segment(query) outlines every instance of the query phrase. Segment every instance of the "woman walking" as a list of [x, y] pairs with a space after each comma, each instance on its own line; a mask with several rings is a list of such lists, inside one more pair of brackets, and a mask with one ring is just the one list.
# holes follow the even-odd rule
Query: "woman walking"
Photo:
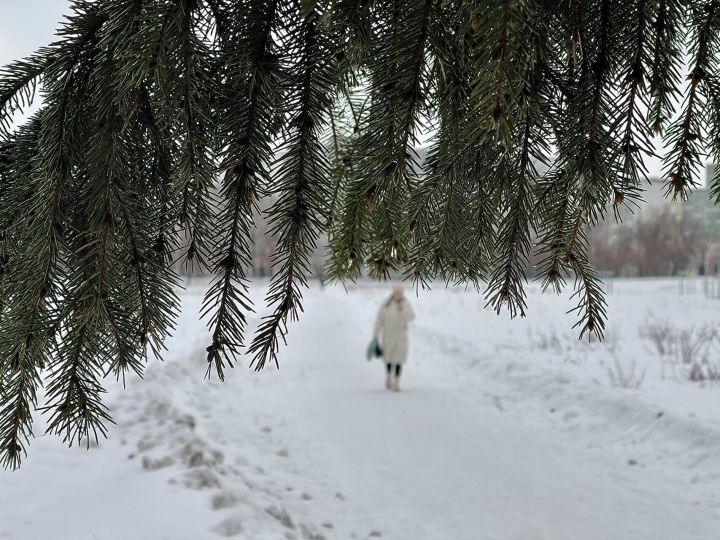
[[387, 371], [386, 388], [390, 390], [400, 391], [399, 382], [402, 370], [402, 364], [406, 362], [408, 351], [408, 323], [414, 319], [414, 313], [404, 296], [402, 287], [398, 286], [394, 289], [390, 298], [384, 302], [380, 309], [375, 323], [373, 336], [375, 341], [380, 343]]

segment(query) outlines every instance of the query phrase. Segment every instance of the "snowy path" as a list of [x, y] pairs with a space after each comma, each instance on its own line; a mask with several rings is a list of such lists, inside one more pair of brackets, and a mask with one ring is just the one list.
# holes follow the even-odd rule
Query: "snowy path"
[[[475, 387], [471, 397], [443, 386], [437, 378], [438, 360], [447, 354], [444, 347], [424, 351], [434, 334], [418, 320], [424, 339], [418, 339], [419, 356], [436, 357], [420, 365], [407, 365], [404, 391], [399, 395], [380, 389], [382, 375], [380, 365], [369, 365], [343, 351], [363, 351], [366, 340], [367, 312], [348, 312], [348, 302], [335, 298], [336, 306], [325, 298], [321, 312], [309, 311], [306, 320], [314, 336], [328, 336], [310, 350], [307, 343], [297, 346], [306, 353], [285, 371], [301, 370], [291, 391], [284, 396], [282, 408], [288, 424], [315, 441], [323, 441], [304, 456], [305, 466], [317, 470], [327, 469], [329, 476], [343, 485], [353, 505], [351, 521], [363, 514], [390, 538], [427, 538], [540, 540], [660, 538], [670, 530], [683, 531], [683, 538], [713, 538], [711, 531], [720, 532], [720, 521], [698, 523], [690, 509], [679, 506], [672, 488], [658, 493], [656, 483], [626, 465], [588, 453], [571, 440], [558, 438], [559, 434], [538, 429], [500, 411], [487, 402], [479, 407], [475, 396], [491, 389]], [[340, 325], [335, 310], [348, 318]]]
[[662, 417], [636, 393], [625, 393], [573, 380], [569, 374], [528, 364], [515, 325], [474, 309], [475, 302], [458, 308], [450, 291], [418, 303], [410, 357], [400, 394], [384, 391], [382, 365], [362, 358], [376, 305], [384, 290], [344, 292], [331, 288], [310, 291], [301, 324], [294, 326], [278, 372], [270, 369], [256, 376], [240, 367], [229, 373], [226, 383], [202, 381], [205, 336], [195, 317], [201, 296], [197, 290], [185, 296], [185, 314], [165, 364], [152, 363], [144, 382], [131, 384], [126, 392], [111, 391], [113, 410], [119, 423], [108, 440], [89, 453], [69, 451], [47, 436], [37, 440], [19, 473], [0, 473], [0, 540], [123, 540], [199, 540], [223, 537], [263, 539], [520, 540], [714, 540], [720, 536], [719, 459], [720, 432], [710, 420], [699, 422], [666, 412]]

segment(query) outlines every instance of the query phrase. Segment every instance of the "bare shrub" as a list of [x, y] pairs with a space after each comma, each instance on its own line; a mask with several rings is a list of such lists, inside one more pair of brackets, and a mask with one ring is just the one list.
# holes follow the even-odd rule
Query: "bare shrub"
[[706, 325], [699, 328], [692, 327], [686, 330], [681, 331], [678, 336], [677, 361], [683, 368], [690, 380], [695, 381], [720, 380], [720, 365], [717, 359], [719, 335], [715, 328]]
[[645, 371], [638, 373], [635, 361], [631, 360], [627, 370], [623, 368], [623, 367], [616, 354], [612, 354], [613, 366], [607, 368], [610, 384], [614, 387], [637, 389], [642, 385], [645, 377]]
[[538, 333], [533, 333], [531, 328], [528, 333], [529, 335], [530, 349], [543, 351], [552, 350], [558, 353], [563, 353], [563, 345], [554, 328], [547, 331], [542, 330]]
[[639, 331], [640, 336], [647, 339], [652, 342], [658, 354], [662, 356], [670, 355], [673, 351], [677, 341], [677, 330], [669, 321], [651, 321], [640, 326]]
[[679, 329], [668, 322], [662, 322], [652, 321], [640, 327], [639, 334], [650, 341], [659, 355], [662, 363], [662, 377], [665, 378], [665, 365], [670, 365], [678, 378], [688, 379], [692, 381], [715, 381], [720, 380], [720, 362], [717, 357], [720, 347], [720, 334], [713, 325], [694, 326], [684, 329]]
[[588, 334], [588, 338], [580, 340], [579, 343], [584, 344], [584, 346], [593, 348], [599, 346], [607, 350], [613, 355], [619, 347], [620, 339], [619, 333], [615, 327], [611, 327], [606, 330], [601, 340], [594, 334]]
[[[619, 345], [619, 335], [617, 331], [613, 329], [608, 329], [605, 334], [602, 341], [593, 334], [589, 334], [590, 337], [579, 340], [576, 335], [570, 332], [564, 333], [559, 335], [554, 328], [546, 329], [535, 329], [535, 331], [531, 328], [528, 332], [528, 337], [530, 350], [552, 351], [558, 354], [567, 353], [570, 358], [574, 353], [590, 350], [594, 350], [599, 346], [607, 350], [611, 353], [615, 353]], [[574, 361], [571, 363], [579, 363]]]
[[689, 379], [696, 382], [703, 381], [720, 381], [720, 363], [716, 360], [712, 359], [708, 359], [705, 361], [693, 364], [692, 365], [689, 372]]
[[677, 352], [679, 361], [684, 364], [692, 364], [696, 362], [699, 357], [706, 356], [711, 346], [717, 339], [717, 333], [714, 328], [705, 326], [698, 328], [692, 327], [679, 332], [677, 341], [678, 343]]

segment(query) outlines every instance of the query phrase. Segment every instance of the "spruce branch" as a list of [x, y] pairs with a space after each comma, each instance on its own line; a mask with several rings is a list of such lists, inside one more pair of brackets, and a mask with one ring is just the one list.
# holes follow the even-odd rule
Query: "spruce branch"
[[[602, 335], [606, 316], [602, 285], [588, 258], [587, 232], [613, 209], [640, 203], [646, 173], [644, 158], [655, 153], [652, 134], [664, 136], [669, 196], [685, 197], [697, 179], [697, 168], [708, 158], [720, 162], [720, 0], [591, 0], [587, 1], [369, 0], [75, 0], [53, 43], [0, 70], [0, 462], [15, 468], [27, 449], [39, 386], [46, 385], [51, 432], [62, 434], [70, 444], [105, 434], [110, 417], [102, 401], [103, 377], [142, 373], [148, 356], [159, 356], [178, 316], [177, 259], [214, 272], [201, 311], [210, 329], [207, 374], [219, 374], [248, 352], [256, 369], [279, 362], [279, 345], [302, 308], [302, 296], [318, 246], [329, 240], [328, 268], [333, 279], [401, 276], [423, 287], [439, 282], [473, 285], [495, 308], [507, 304], [515, 315], [526, 312], [525, 277], [535, 255], [543, 288], [558, 292], [573, 279], [579, 333]], [[275, 249], [272, 278], [266, 300], [269, 312], [246, 348], [254, 230], [257, 218], [268, 220]], [[38, 114], [19, 124], [37, 88], [42, 103]], [[709, 184], [712, 197], [720, 200], [720, 167]], [[691, 65], [685, 82], [678, 72], [687, 51]]]
[[[535, 185], [539, 177], [537, 166], [546, 164], [545, 156], [550, 152], [546, 143], [547, 129], [545, 117], [547, 93], [542, 76], [547, 52], [546, 35], [547, 30], [542, 21], [537, 21], [532, 5], [518, 8], [530, 10], [526, 14], [513, 13], [514, 18], [524, 21], [518, 27], [518, 35], [513, 37], [515, 50], [527, 48], [524, 55], [517, 54], [527, 62], [518, 62], [515, 68], [521, 70], [520, 85], [515, 89], [504, 91], [513, 98], [515, 105], [513, 113], [519, 116], [517, 127], [520, 131], [519, 148], [513, 154], [506, 140], [510, 135], [497, 130], [498, 121], [507, 114], [503, 105], [502, 113], [498, 113], [499, 103], [496, 99], [493, 117], [496, 127], [495, 137], [503, 152], [497, 168], [502, 180], [500, 186], [501, 213], [494, 251], [497, 262], [489, 278], [486, 293], [487, 305], [491, 306], [499, 313], [503, 305], [507, 306], [511, 316], [525, 316], [526, 305], [523, 285], [525, 281], [525, 269], [528, 265], [531, 248], [531, 235], [537, 226], [533, 214]], [[508, 27], [511, 15], [509, 6], [504, 5], [501, 20], [501, 49], [508, 49]], [[502, 50], [504, 56], [508, 50]]]
[[717, 49], [720, 29], [720, 1], [692, 2], [688, 33], [692, 49], [693, 59], [690, 72], [687, 77], [689, 85], [681, 116], [668, 129], [668, 141], [671, 146], [665, 161], [667, 178], [666, 185], [667, 194], [672, 196], [673, 200], [677, 199], [686, 200], [690, 189], [698, 185], [697, 170], [705, 153], [702, 147], [702, 138], [706, 130], [707, 115], [704, 113], [708, 97], [706, 88], [708, 74], [712, 64], [711, 60]]
[[679, 67], [682, 54], [682, 29], [685, 24], [685, 12], [683, 0], [659, 0], [653, 24], [654, 28], [654, 36], [652, 52], [651, 73], [649, 85], [652, 99], [649, 117], [652, 132], [658, 135], [663, 133], [674, 112], [676, 97], [679, 92], [676, 81], [680, 79]]
[[179, 71], [171, 74], [167, 82], [174, 87], [171, 91], [178, 103], [177, 118], [171, 123], [179, 128], [173, 135], [179, 142], [179, 154], [174, 173], [174, 180], [181, 195], [180, 222], [185, 228], [188, 246], [183, 256], [184, 263], [192, 267], [195, 263], [202, 269], [208, 269], [207, 261], [215, 202], [211, 191], [214, 181], [214, 152], [215, 146], [211, 121], [212, 111], [213, 78], [211, 73], [210, 52], [207, 45], [195, 33], [199, 8], [196, 0], [182, 0], [177, 3], [174, 24], [170, 25], [167, 39], [175, 49], [167, 52], [177, 54], [179, 58]]
[[264, 23], [254, 29], [243, 29], [247, 33], [232, 37], [240, 40], [244, 57], [233, 59], [230, 68], [248, 70], [251, 75], [248, 85], [228, 89], [228, 130], [232, 135], [228, 143], [222, 194], [227, 206], [221, 217], [221, 233], [214, 251], [218, 254], [214, 261], [217, 275], [206, 295], [203, 307], [204, 313], [213, 312], [209, 323], [212, 328], [212, 342], [207, 348], [208, 375], [213, 364], [220, 380], [224, 378], [223, 370], [226, 362], [230, 366], [242, 347], [247, 312], [253, 310], [247, 289], [245, 269], [250, 263], [249, 236], [257, 206], [258, 194], [266, 190], [270, 180], [269, 176], [274, 116], [268, 113], [279, 101], [282, 94], [277, 89], [284, 77], [283, 68], [276, 54], [277, 45], [272, 35], [276, 22], [278, 2], [274, 1], [259, 8], [259, 18]]
[[[397, 226], [406, 220], [403, 195], [415, 185], [419, 170], [419, 158], [414, 148], [417, 144], [417, 131], [426, 119], [425, 103], [429, 84], [429, 70], [426, 56], [432, 1], [414, 2], [396, 0], [387, 7], [387, 18], [377, 35], [379, 53], [374, 55], [370, 63], [370, 104], [365, 126], [357, 145], [360, 166], [368, 172], [362, 176], [363, 184], [361, 191], [366, 199], [373, 237], [369, 247], [369, 271], [376, 277], [387, 278], [390, 272], [398, 270], [406, 256], [407, 229]], [[385, 141], [380, 146], [377, 141]]]
[[[715, 76], [709, 79], [707, 84], [709, 99], [712, 106], [709, 122], [709, 129], [711, 133], [720, 133], [720, 77]], [[710, 197], [716, 205], [720, 200], [720, 166], [716, 165], [720, 162], [720, 137], [716, 137], [715, 140], [710, 142], [710, 157], [715, 164], [712, 177], [708, 186]], [[720, 54], [713, 57], [713, 73], [718, 73], [720, 69]]]
[[472, 143], [466, 138], [466, 130], [476, 115], [472, 111], [470, 93], [464, 84], [471, 68], [470, 49], [471, 31], [468, 24], [458, 12], [458, 6], [450, 5], [443, 7], [434, 5], [428, 35], [429, 50], [435, 60], [433, 68], [436, 82], [428, 88], [436, 105], [434, 111], [437, 118], [437, 136], [429, 143], [422, 173], [408, 199], [407, 226], [411, 233], [411, 248], [407, 259], [413, 263], [407, 267], [406, 275], [425, 287], [433, 279], [440, 278], [448, 282], [472, 278], [473, 270], [467, 271], [459, 261], [468, 260], [463, 251], [467, 244], [482, 245], [478, 238], [469, 238], [463, 242], [457, 240], [465, 235], [463, 220], [472, 203], [475, 192], [473, 184], [467, 181], [471, 169], [467, 156]]
[[613, 206], [616, 218], [620, 219], [619, 209], [621, 205], [631, 203], [637, 206], [635, 200], [639, 195], [640, 180], [648, 174], [643, 158], [652, 155], [651, 131], [644, 119], [645, 113], [650, 107], [646, 90], [646, 73], [651, 60], [649, 53], [649, 46], [652, 3], [645, 0], [627, 3], [626, 17], [633, 19], [635, 35], [629, 45], [627, 54], [629, 61], [625, 70], [621, 74], [621, 83], [626, 99], [622, 121], [617, 122], [621, 131], [619, 135], [620, 155], [620, 162], [618, 166], [620, 181], [614, 193]]
[[273, 191], [278, 197], [270, 212], [271, 234], [278, 239], [274, 264], [275, 272], [267, 297], [268, 304], [276, 306], [273, 313], [264, 317], [248, 350], [253, 356], [252, 365], [260, 371], [269, 359], [278, 365], [277, 354], [280, 339], [285, 339], [288, 318], [297, 320], [302, 298], [301, 287], [307, 286], [309, 267], [308, 259], [326, 222], [329, 190], [329, 164], [321, 138], [320, 129], [331, 110], [334, 97], [333, 88], [335, 65], [332, 55], [333, 47], [331, 38], [325, 33], [320, 20], [323, 7], [319, 5], [295, 23], [295, 12], [287, 17], [302, 29], [289, 47], [297, 51], [299, 58], [291, 70], [290, 78], [294, 83], [288, 98], [290, 109], [287, 138], [278, 150], [279, 156], [276, 166], [276, 187]]
[[44, 48], [28, 58], [14, 62], [0, 70], [0, 135], [7, 135], [12, 125], [14, 114], [25, 109], [31, 105], [35, 96], [36, 84], [54, 58], [49, 48]]

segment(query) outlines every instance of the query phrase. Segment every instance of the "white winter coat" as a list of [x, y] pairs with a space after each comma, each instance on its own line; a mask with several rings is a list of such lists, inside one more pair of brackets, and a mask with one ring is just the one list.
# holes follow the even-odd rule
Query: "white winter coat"
[[408, 353], [408, 323], [414, 319], [415, 315], [407, 300], [403, 299], [399, 301], [391, 299], [383, 303], [378, 313], [374, 329], [374, 338], [380, 341], [382, 349], [384, 362], [392, 364], [401, 364], [406, 361]]

